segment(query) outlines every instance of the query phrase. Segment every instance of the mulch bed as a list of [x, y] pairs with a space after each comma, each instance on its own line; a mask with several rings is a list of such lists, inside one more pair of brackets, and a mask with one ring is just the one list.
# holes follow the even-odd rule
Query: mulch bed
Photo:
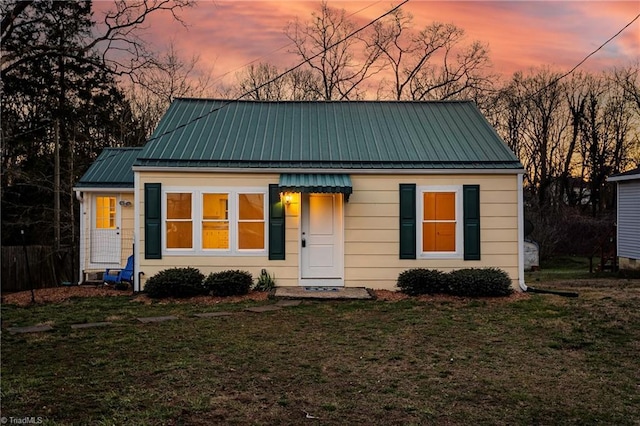
[[[59, 303], [77, 297], [97, 297], [128, 296], [132, 295], [131, 291], [125, 290], [119, 290], [106, 286], [90, 286], [85, 285], [81, 286], [58, 287], [34, 290], [36, 303]], [[246, 301], [262, 301], [268, 299], [268, 292], [251, 292], [246, 295], [225, 297], [199, 296], [182, 299], [164, 299], [155, 303], [185, 303], [203, 305], [213, 305], [221, 303], [236, 303]], [[377, 300], [393, 302], [402, 300], [413, 299], [421, 301], [458, 301], [465, 300], [457, 297], [442, 295], [428, 295], [412, 297], [399, 292], [386, 290], [374, 290]], [[31, 304], [31, 291], [24, 291], [15, 293], [3, 294], [1, 300], [3, 304], [10, 304], [20, 306], [27, 306]], [[527, 294], [518, 292], [508, 297], [498, 298], [485, 298], [494, 301], [513, 301], [531, 296]], [[145, 304], [150, 304], [154, 301], [145, 294], [138, 294], [133, 297], [132, 301]]]

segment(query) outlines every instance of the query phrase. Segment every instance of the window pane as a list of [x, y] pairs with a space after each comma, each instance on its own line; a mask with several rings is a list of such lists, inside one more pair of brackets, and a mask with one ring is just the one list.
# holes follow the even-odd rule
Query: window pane
[[116, 225], [115, 223], [116, 215], [116, 201], [115, 197], [101, 196], [96, 198], [95, 225], [97, 229], [115, 229]]
[[423, 216], [424, 220], [455, 220], [455, 192], [425, 192], [423, 195]]
[[203, 219], [214, 220], [228, 220], [228, 194], [203, 194]]
[[264, 222], [240, 222], [238, 225], [238, 249], [264, 249]]
[[204, 249], [229, 249], [229, 225], [227, 221], [220, 221], [218, 222], [203, 222], [202, 227], [202, 244]]
[[423, 223], [423, 249], [422, 247], [423, 252], [431, 252], [436, 251], [436, 224], [432, 222]]
[[436, 193], [436, 220], [455, 220], [455, 193], [450, 192], [442, 193]]
[[167, 219], [191, 219], [191, 193], [168, 193], [167, 196]]
[[167, 248], [192, 248], [192, 222], [182, 221], [179, 222], [175, 221], [167, 221]]
[[263, 220], [264, 218], [263, 212], [264, 202], [264, 194], [239, 194], [239, 220]]
[[455, 230], [456, 224], [453, 222], [440, 223], [436, 222], [425, 222], [423, 225], [423, 252], [455, 252]]
[[432, 192], [424, 192], [423, 195], [423, 212], [424, 210], [423, 216], [424, 220], [434, 220], [436, 217], [436, 193]]
[[448, 251], [455, 252], [455, 223], [436, 223], [436, 242], [435, 251], [443, 252]]

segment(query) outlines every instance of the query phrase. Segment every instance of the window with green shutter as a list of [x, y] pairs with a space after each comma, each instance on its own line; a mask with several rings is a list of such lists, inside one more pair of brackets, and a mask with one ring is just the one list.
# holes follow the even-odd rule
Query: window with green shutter
[[280, 190], [278, 184], [269, 184], [269, 246], [268, 250], [269, 254], [269, 260], [285, 260], [285, 211], [284, 204], [280, 198]]
[[416, 259], [416, 184], [400, 184], [399, 197], [399, 214], [400, 222], [399, 226], [400, 232], [399, 238], [400, 242], [400, 259]]
[[421, 258], [426, 259], [453, 259], [480, 260], [480, 214], [479, 185], [416, 186], [411, 184], [400, 184], [400, 258], [407, 259]]
[[464, 212], [464, 260], [480, 260], [480, 249], [481, 245], [480, 236], [480, 190], [479, 185], [463, 185]]
[[162, 210], [161, 205], [161, 183], [145, 183], [144, 188], [145, 218], [145, 259], [162, 259], [162, 221], [161, 214]]

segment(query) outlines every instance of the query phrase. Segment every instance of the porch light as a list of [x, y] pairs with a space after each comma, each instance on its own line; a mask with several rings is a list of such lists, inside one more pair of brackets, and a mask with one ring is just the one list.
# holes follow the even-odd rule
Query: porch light
[[283, 193], [282, 195], [282, 199], [287, 206], [291, 204], [292, 199], [292, 195], [289, 193]]

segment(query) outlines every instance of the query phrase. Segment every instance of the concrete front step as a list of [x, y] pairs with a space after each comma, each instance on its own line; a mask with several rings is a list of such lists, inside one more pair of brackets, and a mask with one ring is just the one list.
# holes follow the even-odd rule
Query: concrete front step
[[294, 286], [288, 286], [284, 287], [276, 287], [273, 293], [273, 297], [284, 299], [306, 299], [329, 300], [371, 300], [375, 298], [365, 287], [316, 287]]

